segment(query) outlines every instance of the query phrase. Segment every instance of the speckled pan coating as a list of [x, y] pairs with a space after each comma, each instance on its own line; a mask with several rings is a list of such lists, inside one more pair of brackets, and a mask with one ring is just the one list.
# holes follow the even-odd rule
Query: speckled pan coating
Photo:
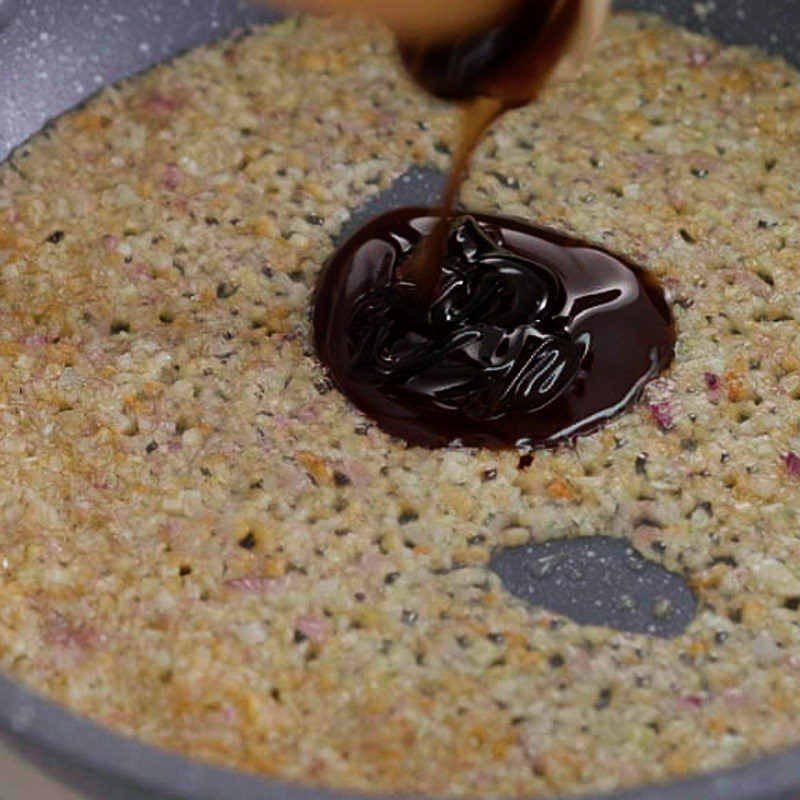
[[[307, 311], [310, 288], [347, 211], [417, 162], [445, 168], [454, 125], [449, 112], [419, 96], [396, 70], [386, 35], [374, 29], [336, 22], [289, 23], [191, 54], [103, 95], [24, 148], [0, 172], [0, 421], [0, 665], [33, 687], [120, 732], [215, 763], [351, 789], [530, 795], [610, 788], [715, 768], [800, 741], [800, 635], [797, 521], [800, 463], [797, 265], [800, 237], [796, 187], [800, 89], [796, 72], [747, 50], [728, 50], [645, 17], [615, 19], [593, 65], [579, 82], [504, 120], [482, 149], [465, 195], [469, 206], [534, 217], [650, 263], [674, 294], [681, 334], [676, 365], [636, 409], [572, 449], [538, 455], [530, 469], [518, 472], [516, 453], [406, 450], [353, 412], [327, 385], [308, 348]], [[629, 538], [642, 553], [688, 575], [702, 603], [695, 624], [673, 641], [580, 626], [513, 601], [485, 567], [491, 548], [536, 537], [590, 534], [600, 530]]]

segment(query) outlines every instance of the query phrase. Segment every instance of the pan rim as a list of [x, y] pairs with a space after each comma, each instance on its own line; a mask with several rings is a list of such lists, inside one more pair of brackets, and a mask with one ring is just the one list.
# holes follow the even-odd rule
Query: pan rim
[[[202, 762], [115, 732], [99, 723], [78, 715], [0, 672], [0, 734], [5, 734], [12, 747], [26, 744], [42, 755], [54, 755], [139, 789], [182, 800], [363, 800], [379, 798], [425, 798], [429, 800], [455, 800], [451, 797], [404, 794], [370, 794], [274, 779]], [[778, 753], [758, 757], [741, 765], [669, 782], [655, 783], [609, 793], [572, 795], [582, 800], [745, 800], [789, 800], [796, 798], [800, 782], [800, 744]], [[540, 800], [571, 800], [562, 796], [536, 798]]]

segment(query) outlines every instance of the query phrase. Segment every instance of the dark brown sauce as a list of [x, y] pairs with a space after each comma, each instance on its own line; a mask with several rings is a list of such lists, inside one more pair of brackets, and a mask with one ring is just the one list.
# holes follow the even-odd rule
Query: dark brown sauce
[[427, 238], [424, 244], [404, 266], [403, 278], [416, 284], [424, 301], [430, 302], [439, 281], [442, 266], [439, 257], [447, 233], [448, 223], [454, 207], [473, 152], [488, 127], [502, 112], [502, 106], [496, 101], [490, 98], [479, 98], [465, 105], [463, 115], [458, 148], [454, 156], [450, 174], [444, 190], [439, 220]]
[[405, 277], [417, 284], [423, 297], [430, 300], [438, 282], [441, 265], [435, 255], [440, 251], [446, 232], [447, 224], [474, 151], [486, 131], [494, 121], [510, 109], [524, 105], [536, 98], [552, 74], [569, 42], [580, 17], [582, 3], [591, 0], [520, 0], [511, 10], [486, 29], [450, 42], [427, 43], [419, 36], [412, 42], [399, 41], [400, 58], [418, 84], [437, 97], [461, 102], [463, 117], [459, 141], [443, 198], [440, 220], [431, 233], [430, 240], [406, 267]]
[[431, 299], [422, 299], [417, 285], [403, 277], [404, 269], [437, 223], [438, 212], [422, 207], [395, 210], [366, 224], [338, 249], [320, 279], [314, 312], [315, 347], [335, 384], [354, 404], [388, 432], [415, 445], [435, 447], [455, 444], [496, 448], [549, 446], [594, 430], [635, 400], [645, 384], [671, 362], [675, 341], [675, 323], [662, 291], [653, 275], [618, 256], [559, 233], [510, 218], [474, 214], [451, 219], [439, 253], [440, 278]]
[[462, 103], [464, 115], [461, 137], [440, 209], [407, 208], [388, 213], [363, 226], [334, 254], [320, 279], [314, 311], [314, 339], [320, 357], [340, 391], [388, 432], [413, 444], [431, 447], [451, 445], [531, 448], [551, 445], [590, 432], [634, 402], [645, 384], [672, 362], [676, 333], [670, 308], [655, 277], [625, 259], [570, 237], [514, 219], [473, 214], [454, 218], [453, 211], [473, 150], [488, 127], [504, 112], [535, 99], [556, 68], [578, 24], [584, 0], [519, 0], [511, 12], [487, 29], [450, 43], [400, 42], [401, 58], [417, 82], [437, 97]]
[[496, 99], [504, 109], [523, 106], [536, 97], [557, 64], [578, 20], [583, 0], [520, 0], [510, 11], [490, 27], [451, 42], [426, 42], [424, 37], [399, 42], [400, 55], [407, 69], [417, 82], [430, 93], [444, 100], [464, 102], [480, 97]]

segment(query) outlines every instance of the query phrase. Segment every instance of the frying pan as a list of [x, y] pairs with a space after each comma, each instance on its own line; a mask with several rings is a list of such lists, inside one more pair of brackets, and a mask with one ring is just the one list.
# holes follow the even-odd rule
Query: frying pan
[[[97, 0], [0, 0], [0, 161], [52, 118], [110, 83], [187, 49], [253, 24], [278, 19], [276, 12], [238, 0]], [[0, 736], [18, 752], [67, 785], [96, 800], [355, 800], [357, 796], [258, 778], [200, 764], [117, 735], [72, 714], [0, 675]], [[635, 570], [623, 568], [633, 554], [623, 543], [598, 536], [588, 540], [529, 546], [496, 555], [491, 565], [512, 592], [579, 620], [664, 636], [679, 634], [694, 614], [694, 600], [681, 577], [648, 563]], [[621, 0], [616, 6], [657, 12], [689, 27], [733, 43], [753, 44], [782, 55], [800, 67], [800, 3], [796, 0], [726, 0], [717, 4], [692, 0]], [[800, 749], [800, 745], [780, 754], [756, 760], [744, 766], [673, 783], [593, 797], [588, 800], [800, 800]], [[357, 211], [356, 219], [397, 203], [417, 202], [436, 196], [442, 177], [426, 169], [414, 171], [366, 208]], [[614, 599], [621, 586], [640, 598], [667, 596], [677, 611], [668, 621], [621, 613]], [[531, 586], [530, 567], [537, 559], [584, 570], [581, 582], [558, 578], [544, 583], [542, 590]], [[0, 775], [0, 798], [6, 799]]]

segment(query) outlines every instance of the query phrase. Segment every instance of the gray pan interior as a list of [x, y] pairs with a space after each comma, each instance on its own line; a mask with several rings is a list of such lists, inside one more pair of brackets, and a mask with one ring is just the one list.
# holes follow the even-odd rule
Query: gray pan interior
[[[52, 118], [106, 85], [179, 52], [255, 23], [277, 19], [277, 13], [250, 5], [244, 0], [37, 0], [0, 0], [0, 161]], [[198, 764], [109, 733], [97, 725], [81, 720], [0, 675], [0, 734], [16, 749], [67, 784], [98, 800], [166, 800], [171, 797], [198, 800], [324, 800], [355, 796], [267, 781]], [[581, 621], [665, 636], [677, 635], [694, 616], [694, 601], [682, 578], [634, 556], [624, 544], [599, 536], [587, 540], [536, 545], [497, 553], [491, 564], [511, 592]], [[618, 6], [659, 12], [687, 26], [731, 42], [759, 45], [800, 65], [800, 2], [796, 0], [726, 0], [717, 3], [692, 0], [623, 0]], [[800, 750], [799, 746], [779, 755], [755, 761], [743, 767], [685, 781], [612, 795], [617, 800], [798, 800], [800, 796]], [[366, 208], [354, 211], [354, 221], [393, 205], [435, 199], [442, 177], [426, 169], [412, 170]], [[674, 611], [666, 618], [652, 613], [655, 602], [667, 598]]]

